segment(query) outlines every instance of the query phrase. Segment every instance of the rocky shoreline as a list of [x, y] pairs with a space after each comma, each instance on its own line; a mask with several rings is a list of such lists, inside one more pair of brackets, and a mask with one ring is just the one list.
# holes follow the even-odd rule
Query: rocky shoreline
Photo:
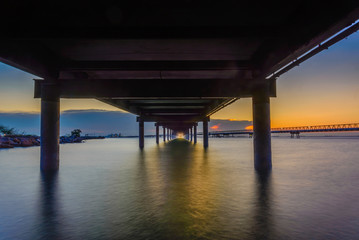
[[[0, 149], [3, 148], [26, 147], [37, 146], [40, 146], [40, 137], [38, 136], [15, 135], [14, 135], [9, 135], [5, 136], [0, 136]], [[67, 137], [64, 136], [60, 137], [60, 144], [71, 143], [80, 143], [84, 141], [84, 140], [95, 139], [102, 139], [105, 137], [86, 137], [88, 136], [82, 137], [75, 137], [71, 136]]]
[[21, 147], [40, 146], [40, 137], [36, 136], [24, 136], [10, 135], [8, 136], [0, 137], [0, 148], [8, 148]]

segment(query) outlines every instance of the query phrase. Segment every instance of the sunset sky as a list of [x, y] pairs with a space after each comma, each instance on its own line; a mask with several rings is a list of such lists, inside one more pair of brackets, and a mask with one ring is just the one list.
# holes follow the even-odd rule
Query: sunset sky
[[[272, 127], [277, 127], [342, 123], [354, 123], [359, 122], [359, 32], [354, 34], [345, 39], [283, 75], [277, 81], [277, 98], [271, 98], [271, 119]], [[0, 112], [40, 112], [40, 100], [33, 98], [34, 85], [32, 79], [37, 77], [0, 63]], [[225, 119], [252, 120], [251, 99], [242, 99], [213, 115], [213, 119]], [[67, 100], [61, 99], [61, 110], [78, 109], [95, 109], [114, 110], [118, 109], [95, 100]]]

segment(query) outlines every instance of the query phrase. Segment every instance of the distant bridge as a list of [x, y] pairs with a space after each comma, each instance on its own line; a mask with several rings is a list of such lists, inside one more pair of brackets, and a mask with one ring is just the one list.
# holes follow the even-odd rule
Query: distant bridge
[[[330, 132], [353, 131], [359, 131], [359, 123], [351, 123], [349, 124], [337, 124], [325, 125], [307, 126], [291, 127], [275, 128], [271, 128], [271, 133], [290, 133], [292, 138], [296, 137], [299, 138], [300, 134], [300, 133], [317, 132]], [[247, 134], [251, 137], [253, 134], [253, 130], [229, 130], [225, 131], [215, 131], [209, 132], [209, 136], [214, 137], [221, 137], [239, 135], [243, 134]]]

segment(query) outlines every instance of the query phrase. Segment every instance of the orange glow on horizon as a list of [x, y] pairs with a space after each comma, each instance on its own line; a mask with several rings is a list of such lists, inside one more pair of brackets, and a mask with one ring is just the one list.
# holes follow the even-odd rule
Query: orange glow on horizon
[[211, 127], [210, 128], [214, 130], [218, 130], [219, 128], [219, 124], [215, 125]]
[[245, 126], [245, 130], [253, 130], [253, 125], [251, 125], [246, 127]]

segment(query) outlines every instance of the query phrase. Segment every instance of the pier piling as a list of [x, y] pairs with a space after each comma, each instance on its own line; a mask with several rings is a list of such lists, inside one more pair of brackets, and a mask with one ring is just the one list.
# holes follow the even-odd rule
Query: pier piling
[[139, 145], [140, 149], [143, 149], [144, 147], [144, 123], [143, 119], [139, 118], [139, 122], [138, 120], [139, 124]]
[[262, 88], [253, 95], [252, 104], [253, 102], [253, 133], [254, 155], [254, 166], [257, 171], [265, 171], [270, 170], [272, 166], [271, 159], [271, 138], [270, 115], [270, 99], [265, 88]]
[[45, 84], [42, 86], [41, 103], [41, 154], [40, 167], [42, 171], [54, 171], [58, 170], [59, 166], [59, 132], [60, 128], [59, 124], [60, 118], [60, 100], [59, 96], [56, 92], [56, 85], [52, 84]]
[[159, 144], [159, 126], [156, 122], [155, 127], [156, 125], [156, 144]]
[[197, 125], [194, 125], [193, 132], [194, 133], [193, 136], [194, 140], [194, 144], [198, 143], [197, 142]]
[[208, 141], [208, 120], [207, 118], [203, 120], [203, 144], [204, 148], [208, 148], [208, 144], [209, 146]]
[[167, 141], [166, 140], [166, 129], [163, 125], [163, 142]]

